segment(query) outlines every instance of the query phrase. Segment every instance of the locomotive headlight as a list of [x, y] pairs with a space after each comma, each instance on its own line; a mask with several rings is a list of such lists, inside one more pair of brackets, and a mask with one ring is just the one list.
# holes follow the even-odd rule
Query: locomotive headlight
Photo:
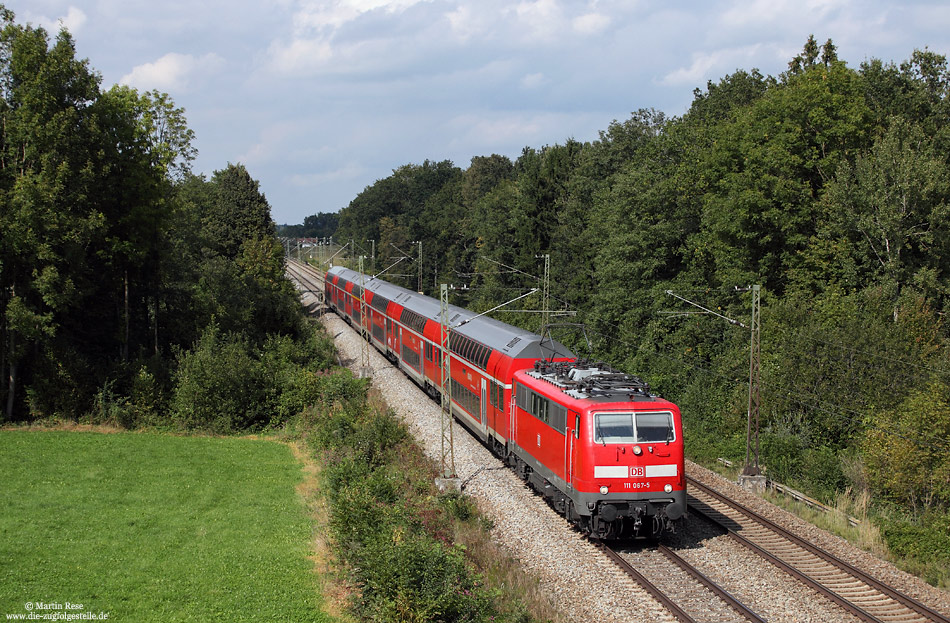
[[671, 484], [666, 484], [664, 487], [664, 491], [667, 493], [671, 493], [673, 488]]
[[601, 486], [600, 489], [600, 494], [605, 495], [608, 493], [608, 487], [606, 486]]
[[640, 446], [638, 445], [637, 445], [633, 447], [633, 451], [635, 455], [639, 456], [642, 454], [642, 450]]

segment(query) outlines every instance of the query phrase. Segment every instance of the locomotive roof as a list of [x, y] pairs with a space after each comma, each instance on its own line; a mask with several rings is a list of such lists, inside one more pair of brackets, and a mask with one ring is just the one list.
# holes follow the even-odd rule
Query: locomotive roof
[[650, 393], [648, 384], [638, 377], [617, 371], [604, 363], [584, 360], [560, 362], [536, 362], [533, 370], [523, 371], [530, 377], [547, 382], [557, 387], [567, 395], [578, 400], [592, 399], [603, 402], [659, 401], [660, 397]]
[[[473, 339], [512, 358], [525, 358], [542, 359], [556, 357], [574, 358], [573, 353], [561, 343], [546, 338], [542, 347], [540, 335], [485, 316], [478, 316], [475, 312], [450, 304], [448, 308], [448, 324], [452, 331]], [[441, 304], [439, 300], [367, 275], [363, 275], [365, 290], [381, 296], [438, 323], [441, 323]], [[332, 275], [336, 275], [359, 286], [361, 276], [359, 272], [340, 266], [332, 266], [328, 272]]]

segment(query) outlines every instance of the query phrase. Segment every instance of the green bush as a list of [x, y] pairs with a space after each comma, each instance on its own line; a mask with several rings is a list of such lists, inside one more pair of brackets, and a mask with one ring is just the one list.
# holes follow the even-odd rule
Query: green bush
[[37, 357], [30, 368], [20, 367], [19, 376], [24, 391], [30, 419], [62, 418], [69, 419], [77, 419], [92, 407], [98, 393], [95, 388], [101, 389], [107, 381], [92, 360], [83, 356], [81, 352], [75, 349], [54, 344], [37, 349]]
[[788, 484], [797, 484], [803, 472], [803, 465], [802, 461], [804, 453], [801, 441], [798, 437], [785, 434], [781, 435], [766, 433], [760, 435], [760, 463], [767, 466], [769, 477], [776, 481]]
[[710, 464], [715, 462], [720, 457], [739, 462], [744, 462], [746, 444], [745, 433], [740, 434], [723, 435], [715, 426], [704, 421], [691, 419], [684, 422], [684, 438], [686, 446], [686, 453], [691, 459], [701, 463]]
[[193, 350], [179, 352], [174, 391], [170, 406], [172, 419], [184, 428], [206, 430], [217, 433], [230, 433], [241, 430], [260, 429], [270, 421], [265, 380], [261, 363], [254, 357], [244, 336], [233, 334], [222, 334], [216, 325], [211, 325], [204, 332]]
[[468, 521], [476, 516], [477, 509], [472, 499], [459, 493], [448, 493], [439, 497], [444, 508], [448, 511], [451, 516], [460, 521]]
[[[331, 374], [327, 369], [333, 359], [332, 343], [325, 334], [312, 331], [305, 339], [297, 340], [285, 335], [269, 335], [258, 350], [243, 334], [223, 333], [216, 324], [207, 327], [191, 351], [179, 351], [170, 408], [172, 420], [183, 428], [225, 433], [279, 426], [313, 405], [328, 405], [365, 395], [365, 382], [353, 381], [350, 374]], [[145, 410], [155, 403], [155, 381], [144, 368], [133, 381], [134, 402]]]
[[327, 375], [322, 375], [317, 378], [321, 389], [320, 399], [302, 414], [303, 423], [309, 432], [308, 438], [313, 448], [327, 453], [327, 457], [331, 462], [339, 455], [334, 451], [347, 447], [355, 426], [368, 408], [365, 402], [367, 386], [366, 380], [357, 379], [347, 370], [343, 369]]
[[167, 409], [167, 379], [162, 380], [167, 376], [162, 358], [153, 357], [138, 363], [138, 369], [131, 378], [130, 403], [134, 413], [133, 426], [152, 425], [161, 425], [162, 417]]
[[342, 558], [358, 569], [367, 563], [363, 549], [368, 541], [374, 538], [377, 533], [390, 533], [398, 526], [409, 526], [413, 522], [407, 505], [397, 503], [400, 499], [398, 477], [384, 470], [371, 470], [358, 460], [347, 458], [337, 463], [324, 474], [330, 511], [329, 526], [335, 541], [343, 546]]
[[950, 586], [950, 528], [950, 512], [931, 511], [916, 521], [908, 519], [881, 519], [881, 531], [891, 553], [901, 560], [902, 566], [935, 586]]
[[113, 381], [107, 381], [95, 395], [92, 411], [88, 418], [92, 423], [101, 424], [129, 429], [135, 423], [135, 411], [128, 398], [113, 392]]
[[467, 568], [462, 552], [459, 548], [449, 547], [422, 534], [397, 532], [388, 534], [376, 532], [376, 537], [365, 548], [365, 558], [373, 562], [363, 570], [361, 581], [362, 596], [357, 612], [364, 620], [381, 621], [432, 621], [453, 622], [490, 620], [494, 614], [492, 595], [480, 587], [477, 579]]
[[329, 374], [328, 369], [333, 363], [335, 350], [332, 341], [323, 331], [314, 330], [307, 333], [304, 339], [295, 339], [285, 335], [269, 335], [265, 341], [260, 357], [266, 385], [267, 400], [272, 410], [271, 424], [275, 426], [288, 421], [311, 405], [335, 399], [335, 388], [327, 385], [323, 378]]
[[357, 456], [370, 466], [377, 467], [393, 460], [392, 453], [405, 441], [410, 437], [406, 425], [396, 418], [395, 414], [391, 412], [384, 413], [376, 410], [371, 410], [367, 417], [362, 420], [354, 429], [351, 441], [351, 445]]
[[811, 447], [805, 449], [802, 455], [803, 470], [801, 476], [801, 481], [804, 487], [816, 496], [827, 502], [833, 500], [837, 492], [845, 489], [848, 485], [848, 481], [844, 474], [841, 461], [838, 456], [832, 449], [825, 447]]

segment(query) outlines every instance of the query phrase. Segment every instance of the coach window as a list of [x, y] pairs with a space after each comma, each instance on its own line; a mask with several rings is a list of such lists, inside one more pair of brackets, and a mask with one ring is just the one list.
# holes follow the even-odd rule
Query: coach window
[[477, 355], [477, 363], [479, 367], [486, 368], [487, 366], [488, 355], [489, 355], [488, 347], [483, 345], [479, 345], [479, 351]]

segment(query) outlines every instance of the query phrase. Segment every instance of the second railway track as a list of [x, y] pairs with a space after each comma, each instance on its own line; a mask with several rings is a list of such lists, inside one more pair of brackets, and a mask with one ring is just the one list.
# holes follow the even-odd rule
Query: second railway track
[[296, 285], [299, 291], [302, 296], [309, 294], [312, 298], [310, 305], [313, 309], [310, 309], [311, 313], [323, 303], [324, 293], [324, 275], [319, 270], [308, 264], [288, 258], [286, 262], [286, 272], [291, 279]]
[[602, 551], [661, 603], [682, 623], [691, 623], [703, 621], [764, 623], [764, 619], [713, 581], [667, 546], [661, 544], [653, 548], [642, 548], [627, 549], [608, 546], [600, 542], [594, 542]]
[[748, 508], [692, 478], [688, 478], [691, 513], [701, 515], [723, 527], [733, 539], [786, 572], [795, 577], [823, 596], [834, 602], [860, 620], [869, 622], [950, 623], [950, 619], [792, 533]]

